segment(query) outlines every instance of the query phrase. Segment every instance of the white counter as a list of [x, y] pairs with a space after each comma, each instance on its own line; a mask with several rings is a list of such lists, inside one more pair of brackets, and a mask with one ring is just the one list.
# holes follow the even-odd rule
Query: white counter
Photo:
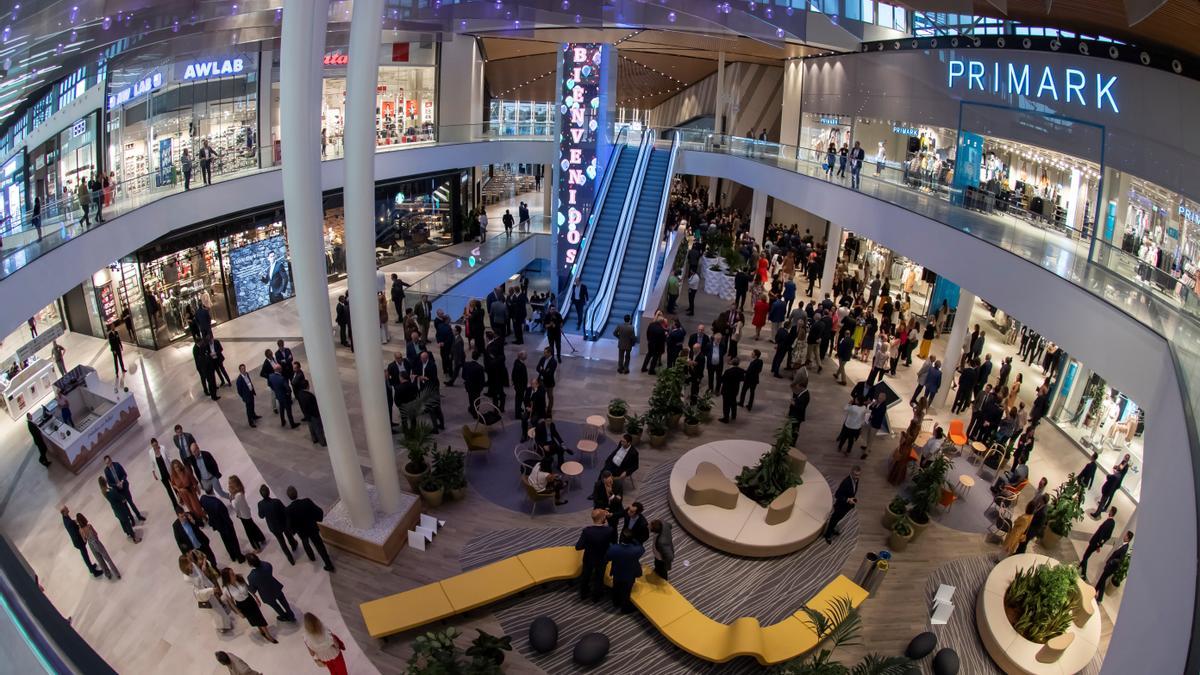
[[36, 407], [44, 398], [53, 393], [53, 384], [58, 377], [53, 361], [34, 358], [29, 365], [3, 387], [3, 401], [9, 415], [13, 420], [17, 420]]
[[84, 386], [77, 387], [68, 393], [74, 426], [64, 424], [58, 414], [41, 422], [41, 428], [49, 447], [49, 453], [56, 460], [76, 474], [92, 459], [103, 452], [120, 434], [135, 423], [140, 414], [134, 396], [127, 391], [114, 391], [114, 385], [100, 381], [94, 371], [87, 375]]

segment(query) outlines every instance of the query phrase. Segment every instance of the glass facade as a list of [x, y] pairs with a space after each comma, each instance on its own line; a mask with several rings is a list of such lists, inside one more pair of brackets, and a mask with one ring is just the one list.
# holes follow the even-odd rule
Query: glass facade
[[[431, 66], [380, 66], [376, 96], [376, 126], [377, 144], [382, 146], [405, 143], [435, 140], [436, 108], [436, 69]], [[341, 156], [345, 120], [346, 78], [343, 74], [327, 73], [323, 81], [322, 112], [323, 140], [323, 154], [327, 156]]]
[[[494, 99], [489, 102], [489, 125], [504, 135], [547, 135], [551, 133], [553, 110], [552, 104], [548, 102], [520, 101]], [[634, 116], [631, 108], [631, 117]]]

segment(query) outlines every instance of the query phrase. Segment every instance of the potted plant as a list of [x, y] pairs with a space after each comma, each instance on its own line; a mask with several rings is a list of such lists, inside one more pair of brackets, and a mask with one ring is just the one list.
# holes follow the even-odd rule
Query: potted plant
[[885, 510], [882, 520], [883, 527], [890, 530], [895, 522], [901, 517], [906, 516], [909, 504], [907, 500], [897, 495], [889, 504]]
[[679, 427], [683, 414], [685, 411], [685, 407], [681, 399], [675, 399], [670, 402], [667, 407], [665, 413], [666, 414], [668, 427], [673, 429]]
[[685, 434], [689, 436], [696, 436], [700, 434], [700, 414], [696, 406], [686, 406], [683, 413], [684, 429]]
[[444, 499], [445, 493], [445, 488], [438, 479], [432, 473], [428, 473], [423, 478], [419, 486], [420, 494], [422, 498], [428, 506], [433, 507], [441, 505]]
[[450, 499], [461, 500], [465, 495], [467, 485], [465, 463], [465, 453], [453, 449], [448, 445], [444, 451], [435, 450], [432, 454], [432, 476], [443, 488]]
[[904, 551], [915, 533], [911, 519], [906, 515], [900, 515], [892, 525], [888, 541], [892, 551]]
[[1042, 645], [1067, 631], [1074, 618], [1074, 609], [1078, 599], [1078, 567], [1071, 564], [1054, 564], [1046, 563], [1019, 570], [1006, 590], [1004, 600], [1006, 612], [1013, 627], [1023, 638]]
[[609, 401], [608, 410], [608, 422], [609, 430], [614, 433], [619, 434], [625, 431], [626, 421], [626, 416], [628, 413], [628, 406], [627, 402], [619, 398], [615, 398]]
[[641, 439], [645, 423], [645, 416], [627, 414], [625, 421], [625, 432], [633, 438], [635, 442]]
[[500, 667], [505, 658], [505, 653], [512, 650], [511, 640], [509, 636], [494, 636], [478, 629], [478, 635], [464, 653], [472, 660], [467, 667], [466, 672], [474, 674], [493, 673], [498, 673], [502, 672]]
[[696, 404], [696, 408], [699, 415], [700, 421], [706, 423], [712, 421], [712, 412], [714, 405], [714, 398], [712, 392], [707, 392], [699, 398]]
[[765, 508], [777, 497], [789, 488], [801, 484], [801, 479], [796, 475], [788, 458], [788, 453], [794, 440], [794, 432], [791, 423], [785, 423], [777, 430], [774, 442], [769, 450], [761, 455], [757, 465], [744, 467], [735, 480], [741, 493]]
[[918, 470], [914, 476], [911, 494], [912, 508], [909, 515], [913, 524], [913, 540], [918, 539], [920, 535], [929, 525], [931, 516], [940, 498], [950, 466], [950, 460], [944, 455], [938, 452], [926, 467]]
[[1070, 535], [1075, 523], [1082, 520], [1084, 514], [1083, 501], [1085, 494], [1084, 488], [1078, 483], [1074, 474], [1070, 474], [1065, 482], [1056, 488], [1052, 494], [1047, 508], [1046, 519], [1047, 526], [1042, 536], [1043, 544], [1048, 547], [1057, 546], [1061, 539]]
[[668, 428], [668, 420], [661, 414], [656, 414], [652, 413], [647, 415], [646, 424], [647, 429], [650, 435], [650, 442], [653, 447], [660, 448], [665, 445]]
[[1130, 550], [1121, 560], [1116, 569], [1110, 578], [1110, 583], [1113, 588], [1119, 587], [1127, 577], [1131, 561], [1132, 551]]
[[415, 638], [412, 646], [413, 652], [408, 663], [408, 673], [426, 675], [457, 673], [461, 667], [459, 661], [457, 648], [453, 640], [460, 635], [456, 628], [451, 627], [441, 631], [431, 631]]
[[404, 431], [401, 441], [407, 452], [407, 462], [403, 468], [403, 472], [412, 490], [416, 493], [429, 469], [429, 464], [426, 457], [434, 443], [433, 439], [434, 435], [432, 427], [423, 421], [419, 421], [415, 426]]
[[898, 675], [909, 672], [911, 661], [903, 656], [886, 657], [873, 653], [864, 654], [861, 661], [851, 667], [833, 659], [834, 652], [842, 646], [859, 645], [862, 626], [861, 616], [848, 597], [840, 596], [832, 599], [824, 613], [809, 607], [801, 607], [805, 616], [800, 619], [817, 637], [820, 648], [773, 667], [770, 672], [776, 675], [844, 675], [848, 673], [878, 675]]

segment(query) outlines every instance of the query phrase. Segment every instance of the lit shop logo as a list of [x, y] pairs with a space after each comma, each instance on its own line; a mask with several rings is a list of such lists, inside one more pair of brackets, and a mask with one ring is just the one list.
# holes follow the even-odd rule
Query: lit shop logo
[[600, 103], [598, 95], [600, 72], [601, 46], [594, 44], [566, 45], [562, 55], [564, 80], [562, 84], [560, 108], [560, 167], [564, 179], [559, 186], [559, 210], [557, 215], [562, 263], [567, 269], [575, 264], [583, 237], [584, 208], [591, 204], [595, 189], [597, 115]]
[[902, 126], [898, 125], [894, 125], [892, 128], [893, 132], [900, 135], [913, 136], [919, 136], [919, 130], [915, 128]]
[[109, 95], [107, 106], [110, 110], [121, 106], [133, 99], [137, 98], [154, 90], [162, 86], [163, 82], [163, 75], [159, 72], [155, 72], [115, 93]]
[[822, 116], [818, 118], [819, 123], [825, 125], [837, 126], [841, 125], [841, 119], [837, 117]]
[[220, 61], [208, 61], [192, 63], [187, 65], [183, 75], [184, 80], [202, 79], [213, 77], [232, 75], [243, 72], [245, 65], [244, 58], [233, 58]]
[[967, 91], [977, 90], [985, 92], [1052, 100], [1056, 102], [1065, 99], [1065, 103], [1075, 103], [1084, 107], [1102, 110], [1108, 107], [1114, 113], [1120, 113], [1113, 92], [1119, 76], [1107, 76], [1097, 73], [1092, 78], [1082, 70], [1067, 68], [1059, 72], [1046, 65], [1039, 71], [1028, 66], [996, 62], [989, 64], [973, 60], [950, 60], [948, 64], [948, 88], [952, 89], [965, 83]]
[[334, 67], [345, 66], [348, 64], [349, 58], [348, 54], [338, 51], [326, 53], [323, 59], [323, 65], [327, 67]]
[[1178, 215], [1182, 217], [1185, 220], [1195, 224], [1200, 224], [1200, 212], [1182, 203], [1178, 207]]

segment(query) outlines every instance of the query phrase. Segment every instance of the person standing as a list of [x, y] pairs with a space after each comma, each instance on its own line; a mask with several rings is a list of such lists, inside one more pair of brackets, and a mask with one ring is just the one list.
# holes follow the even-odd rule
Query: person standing
[[729, 367], [725, 369], [721, 375], [721, 381], [720, 390], [722, 397], [723, 416], [719, 420], [724, 423], [729, 423], [737, 419], [738, 397], [745, 379], [746, 372], [740, 365], [740, 360], [736, 356], [729, 359]]
[[[847, 363], [851, 361], [853, 357], [854, 347], [853, 339], [850, 331], [843, 330], [835, 349], [835, 355], [838, 363], [838, 367], [833, 376], [836, 381], [843, 385], [847, 384], [845, 369]], [[810, 344], [809, 351], [811, 352], [814, 345]], [[918, 392], [921, 386], [918, 383]], [[871, 372], [874, 373], [874, 367]]]
[[1096, 598], [1097, 602], [1101, 602], [1109, 579], [1114, 575], [1130, 551], [1130, 548], [1134, 535], [1133, 531], [1126, 531], [1123, 537], [1122, 543], [1113, 550], [1106, 560], [1101, 576], [1096, 585]]
[[759, 349], [754, 349], [752, 352], [752, 357], [745, 370], [745, 374], [740, 394], [739, 405], [745, 407], [747, 411], [752, 411], [757, 387], [759, 383], [764, 364]]
[[189, 149], [183, 149], [180, 161], [184, 182], [185, 191], [190, 191], [190, 184], [193, 172], [193, 163]]
[[254, 552], [262, 551], [266, 543], [266, 539], [261, 530], [254, 521], [246, 498], [244, 485], [237, 475], [231, 475], [228, 480], [231, 505], [235, 515], [241, 522], [249, 543]]
[[655, 574], [664, 581], [669, 581], [669, 572], [675, 555], [671, 532], [671, 524], [657, 519], [650, 522], [650, 531], [654, 537], [653, 545], [654, 565]]
[[[209, 335], [205, 339], [214, 374], [219, 377], [221, 386], [231, 386], [231, 381], [228, 373], [224, 365], [225, 358], [223, 352], [223, 347], [218, 339]], [[214, 378], [213, 384], [217, 383]]]
[[545, 330], [548, 346], [556, 356], [557, 361], [561, 363], [562, 357], [562, 332], [564, 321], [556, 306], [550, 305], [543, 319], [543, 325]]
[[939, 389], [942, 381], [941, 360], [935, 360], [932, 367], [926, 375], [924, 389], [924, 401], [927, 406], [931, 404]]
[[1081, 578], [1087, 582], [1087, 569], [1088, 561], [1092, 555], [1105, 545], [1112, 536], [1115, 530], [1116, 524], [1115, 518], [1117, 511], [1116, 507], [1110, 507], [1108, 511], [1108, 518], [1103, 522], [1089, 540], [1089, 542], [1080, 562]]
[[[350, 339], [350, 314], [348, 304], [348, 299], [344, 296], [338, 296], [335, 309], [335, 322], [339, 329], [339, 341], [341, 346], [353, 348]], [[402, 322], [402, 319], [397, 322]]]
[[66, 375], [65, 359], [65, 349], [55, 339], [52, 343], [52, 357], [61, 377]]
[[700, 276], [694, 268], [688, 278], [688, 300], [689, 304], [686, 313], [689, 316], [693, 316], [695, 312], [695, 298], [700, 286]]
[[1108, 476], [1102, 486], [1100, 498], [1095, 511], [1090, 515], [1094, 519], [1098, 519], [1103, 511], [1109, 507], [1116, 493], [1120, 488], [1125, 476], [1130, 468], [1131, 455], [1127, 453]]
[[71, 515], [68, 506], [61, 506], [60, 512], [64, 528], [67, 532], [73, 546], [80, 551], [82, 557], [89, 571], [93, 577], [100, 577], [104, 572], [94, 564], [89, 555], [86, 541], [81, 534], [79, 525]]
[[251, 428], [256, 427], [256, 421], [262, 417], [256, 414], [255, 405], [255, 398], [256, 394], [252, 380], [244, 364], [239, 364], [236, 389], [239, 396], [244, 403], [248, 424]]
[[47, 458], [48, 447], [43, 433], [39, 425], [33, 419], [32, 413], [27, 413], [26, 417], [28, 429], [38, 453], [39, 457], [39, 461], [43, 466], [50, 467], [50, 462]]
[[660, 317], [648, 323], [646, 331], [647, 348], [641, 368], [641, 372], [649, 372], [652, 376], [656, 373], [666, 347], [667, 337], [666, 320]]
[[217, 386], [211, 354], [202, 339], [197, 339], [192, 349], [195, 368], [200, 378], [204, 394], [215, 401], [220, 398], [217, 392]]
[[580, 278], [576, 277], [575, 281], [570, 291], [572, 308], [575, 313], [576, 321], [576, 330], [581, 329], [584, 317], [584, 310], [587, 304], [589, 297], [588, 287], [582, 283]]
[[86, 178], [81, 175], [75, 191], [77, 203], [82, 211], [82, 214], [76, 225], [86, 225], [90, 227], [91, 223], [89, 216], [89, 211], [91, 203], [91, 196], [88, 190]]
[[258, 600], [251, 591], [242, 575], [236, 573], [233, 569], [226, 567], [221, 572], [222, 583], [224, 590], [229, 596], [237, 612], [269, 642], [275, 644], [279, 643], [270, 633], [267, 622], [261, 611]]
[[611, 562], [612, 590], [613, 607], [622, 613], [629, 613], [634, 610], [630, 602], [630, 596], [634, 583], [642, 574], [640, 559], [644, 552], [643, 545], [634, 539], [632, 531], [626, 530], [621, 533], [619, 542], [610, 545], [605, 556], [605, 562]]
[[199, 607], [208, 610], [214, 627], [220, 636], [233, 628], [232, 616], [219, 586], [220, 577], [213, 563], [202, 555], [197, 555], [193, 552], [179, 556], [178, 562], [179, 569], [187, 578], [193, 589], [193, 596]]
[[868, 457], [872, 443], [874, 437], [883, 433], [883, 428], [886, 424], [887, 408], [887, 396], [882, 390], [868, 406], [868, 416], [865, 431], [865, 436], [860, 459], [864, 460]]
[[325, 667], [331, 675], [347, 675], [348, 671], [344, 655], [345, 646], [341, 639], [326, 628], [319, 618], [312, 614], [306, 612], [303, 616], [304, 641], [309, 653], [318, 666]]
[[1093, 452], [1088, 462], [1080, 471], [1077, 475], [1077, 482], [1086, 490], [1090, 490], [1093, 486], [1095, 477], [1098, 467], [1098, 452]]
[[798, 435], [799, 426], [806, 420], [806, 410], [811, 398], [811, 396], [806, 386], [793, 393], [788, 413], [789, 421], [793, 427], [793, 434]]
[[680, 283], [679, 272], [673, 269], [669, 278], [668, 278], [666, 290], [667, 296], [667, 302], [666, 313], [673, 316], [676, 312], [676, 308], [680, 289]]
[[210, 146], [209, 141], [206, 139], [202, 141], [202, 146], [198, 152], [198, 156], [204, 185], [210, 185], [212, 176], [212, 163], [214, 158], [217, 157], [217, 152]]
[[514, 218], [509, 209], [505, 209], [504, 215], [502, 217], [502, 222], [506, 236], [511, 237], [513, 232], [514, 224]]
[[115, 325], [109, 325], [107, 336], [108, 345], [113, 359], [115, 377], [119, 378], [121, 374], [127, 373], [123, 360], [123, 345]]
[[295, 622], [296, 618], [283, 592], [283, 584], [273, 574], [271, 563], [262, 560], [255, 554], [251, 553], [246, 556], [247, 564], [251, 569], [247, 576], [246, 582], [250, 591], [257, 594], [261, 601], [275, 610], [278, 620], [282, 622]]
[[521, 350], [517, 353], [512, 366], [510, 377], [514, 392], [514, 417], [518, 420], [522, 420], [526, 411], [525, 405], [529, 383], [528, 369], [526, 364], [527, 356], [525, 351]]
[[322, 422], [317, 398], [309, 389], [306, 382], [299, 387], [295, 388], [295, 397], [301, 411], [303, 419], [307, 422], [310, 432], [311, 443], [327, 447], [327, 443]]
[[156, 438], [152, 438], [150, 442], [149, 457], [151, 464], [152, 477], [162, 483], [167, 493], [172, 505], [173, 509], [178, 508], [179, 504], [174, 491], [171, 485], [170, 476], [169, 464], [162, 452], [162, 448]]
[[857, 506], [857, 491], [862, 469], [857, 465], [851, 468], [850, 474], [840, 483], [834, 494], [834, 506], [823, 536], [827, 544], [832, 544], [832, 537], [838, 534], [837, 527], [838, 523], [851, 511]]
[[308, 498], [299, 498], [295, 486], [289, 486], [286, 490], [286, 494], [290, 501], [286, 508], [286, 512], [289, 530], [295, 533], [299, 538], [310, 561], [315, 561], [314, 547], [324, 563], [324, 570], [332, 573], [336, 570], [330, 559], [320, 532], [318, 523], [324, 520], [324, 511]]
[[228, 509], [223, 502], [214, 495], [211, 487], [207, 487], [200, 499], [200, 504], [206, 515], [206, 519], [209, 526], [218, 533], [229, 556], [234, 562], [243, 563], [245, 559], [231, 518]]
[[575, 545], [576, 550], [583, 551], [582, 568], [579, 584], [581, 600], [599, 601], [604, 585], [604, 573], [606, 556], [609, 545], [615, 533], [607, 524], [608, 513], [605, 509], [594, 508], [591, 513], [592, 525], [585, 527]]
[[851, 188], [856, 190], [860, 188], [861, 172], [863, 161], [865, 157], [865, 151], [861, 146], [860, 142], [856, 140], [853, 147], [849, 153], [851, 177]]
[[390, 297], [397, 314], [397, 318], [396, 323], [402, 324], [404, 319], [404, 306], [405, 294], [404, 289], [411, 285], [402, 281], [398, 274], [394, 273], [391, 276]]
[[277, 404], [281, 427], [289, 425], [294, 429], [300, 425], [294, 421], [292, 407], [293, 399], [290, 385], [282, 364], [277, 362], [274, 367], [274, 372], [268, 377], [268, 383], [273, 393]]
[[623, 318], [623, 323], [617, 326], [614, 331], [613, 336], [617, 339], [618, 351], [617, 373], [621, 374], [628, 374], [631, 354], [632, 349], [637, 340], [636, 333], [631, 322], [631, 316], [627, 314]]
[[687, 338], [687, 333], [680, 321], [676, 318], [671, 328], [667, 333], [666, 342], [666, 366], [671, 367], [675, 366], [683, 350], [684, 345]]
[[272, 497], [268, 486], [263, 484], [259, 491], [261, 498], [257, 505], [258, 516], [267, 524], [268, 529], [276, 538], [289, 564], [295, 565], [293, 553], [297, 547], [297, 543], [293, 534], [288, 527], [286, 508], [282, 501]]
[[845, 413], [842, 428], [837, 439], [837, 448], [841, 452], [844, 444], [844, 454], [848, 455], [861, 432], [868, 411], [860, 398], [852, 395], [851, 399], [844, 409]]
[[139, 522], [144, 522], [145, 518], [140, 512], [133, 500], [127, 474], [122, 465], [113, 461], [109, 455], [105, 455], [103, 459], [104, 466], [103, 477], [110, 490], [114, 491], [122, 501], [126, 503]]
[[554, 390], [556, 383], [556, 373], [558, 360], [553, 357], [550, 347], [546, 347], [536, 369], [539, 375], [542, 387], [546, 393], [547, 401], [547, 414], [553, 414], [554, 398]]
[[231, 499], [229, 495], [222, 486], [220, 480], [222, 476], [217, 462], [211, 453], [200, 449], [197, 443], [193, 442], [190, 449], [191, 459], [190, 465], [196, 476], [202, 490], [207, 491], [211, 489], [225, 499]]
[[80, 536], [84, 540], [99, 564], [99, 568], [106, 578], [111, 579], [115, 576], [117, 580], [121, 580], [121, 574], [104, 545], [100, 540], [97, 532], [82, 513], [77, 513], [75, 517]]
[[110, 488], [104, 476], [97, 478], [101, 493], [108, 503], [123, 531], [131, 541], [135, 543], [139, 541], [134, 530], [134, 518], [130, 511], [127, 503], [120, 493]]
[[1032, 515], [1024, 538], [1017, 548], [1016, 553], [1021, 554], [1025, 553], [1030, 542], [1040, 537], [1043, 533], [1045, 529], [1047, 521], [1048, 499], [1043, 493], [1034, 497], [1030, 503], [1033, 507]]

